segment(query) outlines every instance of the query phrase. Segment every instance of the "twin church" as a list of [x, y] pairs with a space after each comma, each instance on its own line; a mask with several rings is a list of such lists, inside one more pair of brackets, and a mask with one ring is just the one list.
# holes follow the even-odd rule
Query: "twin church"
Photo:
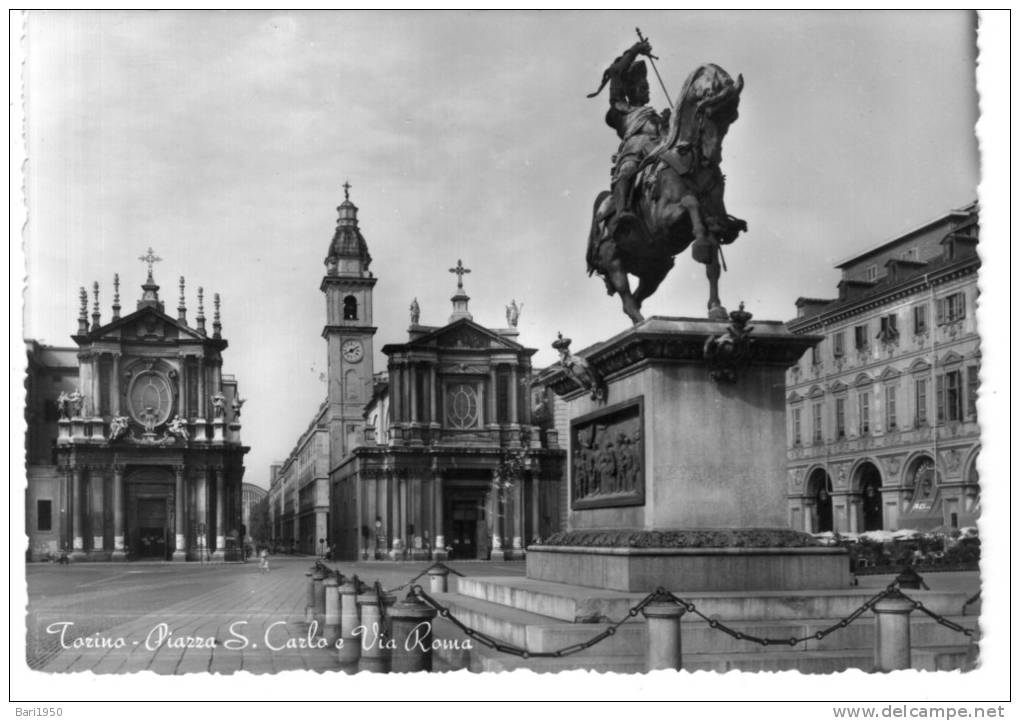
[[563, 479], [564, 453], [548, 418], [533, 418], [531, 358], [536, 351], [519, 343], [516, 302], [507, 308], [507, 327], [487, 328], [474, 321], [464, 278], [471, 271], [459, 260], [451, 271], [457, 278], [449, 315], [442, 324], [423, 324], [416, 299], [412, 304], [405, 339], [381, 346], [388, 366], [379, 373], [375, 368], [376, 327], [373, 323], [373, 290], [377, 280], [370, 269], [371, 257], [359, 224], [347, 185], [325, 261], [326, 271], [320, 286], [326, 301], [325, 337], [329, 372], [328, 396], [287, 460], [273, 466], [269, 498], [275, 542], [284, 549], [310, 553], [330, 546], [336, 559], [395, 558], [420, 559], [470, 558], [521, 559], [527, 543], [558, 531], [565, 503]]

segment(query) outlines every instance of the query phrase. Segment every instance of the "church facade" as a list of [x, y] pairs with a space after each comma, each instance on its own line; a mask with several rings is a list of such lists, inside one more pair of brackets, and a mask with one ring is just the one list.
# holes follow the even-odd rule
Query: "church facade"
[[52, 348], [29, 341], [26, 418], [28, 422], [26, 515], [30, 561], [66, 554], [72, 560], [239, 560], [245, 531], [242, 520], [243, 458], [248, 449], [241, 443], [241, 400], [235, 377], [222, 373], [223, 353], [228, 345], [221, 332], [219, 297], [215, 295], [212, 333], [207, 331], [201, 287], [195, 325], [188, 324], [182, 277], [176, 318], [167, 313], [151, 270], [154, 257], [150, 248], [148, 276], [135, 312], [120, 316], [119, 280], [115, 275], [112, 314], [108, 322], [101, 322], [98, 282], [93, 285], [94, 304], [90, 319], [86, 290], [80, 290], [81, 306], [73, 347]]
[[337, 559], [523, 558], [526, 545], [535, 538], [546, 537], [559, 529], [563, 451], [558, 448], [556, 432], [533, 424], [531, 417], [531, 358], [535, 351], [518, 342], [516, 302], [507, 308], [507, 328], [486, 328], [473, 320], [462, 278], [471, 271], [460, 262], [450, 270], [458, 276], [451, 315], [443, 325], [423, 325], [415, 300], [405, 341], [383, 345], [388, 367], [378, 374], [374, 367], [373, 289], [377, 280], [369, 269], [371, 257], [358, 225], [356, 206], [347, 197], [339, 207], [338, 224], [325, 261], [327, 270], [320, 287], [326, 298], [327, 320], [323, 333], [328, 348], [329, 390], [320, 424], [328, 428], [329, 545]]

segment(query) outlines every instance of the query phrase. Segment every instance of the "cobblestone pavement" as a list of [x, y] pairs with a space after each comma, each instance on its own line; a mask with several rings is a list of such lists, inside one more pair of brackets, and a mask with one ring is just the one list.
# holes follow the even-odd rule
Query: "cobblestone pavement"
[[[262, 574], [254, 563], [207, 566], [160, 564], [147, 568], [140, 564], [97, 564], [90, 570], [82, 564], [68, 568], [45, 566], [28, 568], [28, 666], [47, 673], [96, 672], [104, 675], [149, 670], [159, 674], [230, 673], [243, 670], [258, 674], [292, 670], [327, 671], [341, 668], [336, 648], [324, 648], [321, 639], [310, 639], [305, 616], [308, 571], [315, 559], [309, 557], [276, 556], [270, 559], [270, 573]], [[431, 564], [424, 562], [327, 563], [347, 575], [356, 574], [369, 585], [378, 579], [387, 591], [403, 585]], [[466, 575], [524, 575], [524, 563], [461, 562], [450, 565]]]

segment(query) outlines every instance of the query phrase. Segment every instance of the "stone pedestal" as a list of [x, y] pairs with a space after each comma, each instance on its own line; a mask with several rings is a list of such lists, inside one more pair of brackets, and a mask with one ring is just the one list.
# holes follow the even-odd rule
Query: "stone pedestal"
[[551, 378], [553, 389], [567, 400], [570, 428], [567, 441], [570, 503], [568, 530], [527, 551], [528, 577], [628, 591], [650, 591], [661, 585], [672, 591], [765, 590], [844, 587], [850, 583], [849, 564], [843, 549], [819, 548], [808, 534], [787, 528], [785, 370], [820, 339], [790, 334], [781, 322], [747, 322], [735, 312], [731, 323], [695, 319], [654, 317], [580, 354], [601, 384], [600, 394], [583, 388], [565, 369]]
[[212, 425], [213, 433], [212, 441], [215, 443], [220, 443], [224, 442], [224, 422], [222, 418], [213, 419]]

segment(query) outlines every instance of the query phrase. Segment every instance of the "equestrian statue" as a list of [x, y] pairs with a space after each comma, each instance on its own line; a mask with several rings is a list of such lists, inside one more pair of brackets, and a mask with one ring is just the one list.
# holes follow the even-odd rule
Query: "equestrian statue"
[[[654, 59], [650, 43], [638, 33], [640, 41], [627, 50], [605, 71], [599, 89], [587, 97], [596, 97], [608, 83], [610, 107], [605, 119], [622, 141], [614, 160], [611, 189], [600, 193], [595, 202], [587, 253], [588, 275], [596, 272], [603, 278], [609, 294], [619, 293], [625, 314], [636, 324], [643, 320], [640, 310], [643, 301], [653, 294], [674, 264], [673, 257], [691, 246], [693, 259], [706, 265], [709, 284], [708, 317], [725, 321], [729, 317], [718, 296], [718, 281], [722, 266], [721, 245], [732, 243], [747, 226], [746, 222], [727, 214], [723, 199], [725, 179], [720, 169], [722, 141], [738, 114], [738, 104], [743, 85], [742, 75], [734, 81], [719, 65], [703, 64], [690, 74], [674, 107], [659, 113], [650, 107], [646, 65], [639, 55]], [[631, 293], [628, 274], [638, 277], [638, 287]]]

